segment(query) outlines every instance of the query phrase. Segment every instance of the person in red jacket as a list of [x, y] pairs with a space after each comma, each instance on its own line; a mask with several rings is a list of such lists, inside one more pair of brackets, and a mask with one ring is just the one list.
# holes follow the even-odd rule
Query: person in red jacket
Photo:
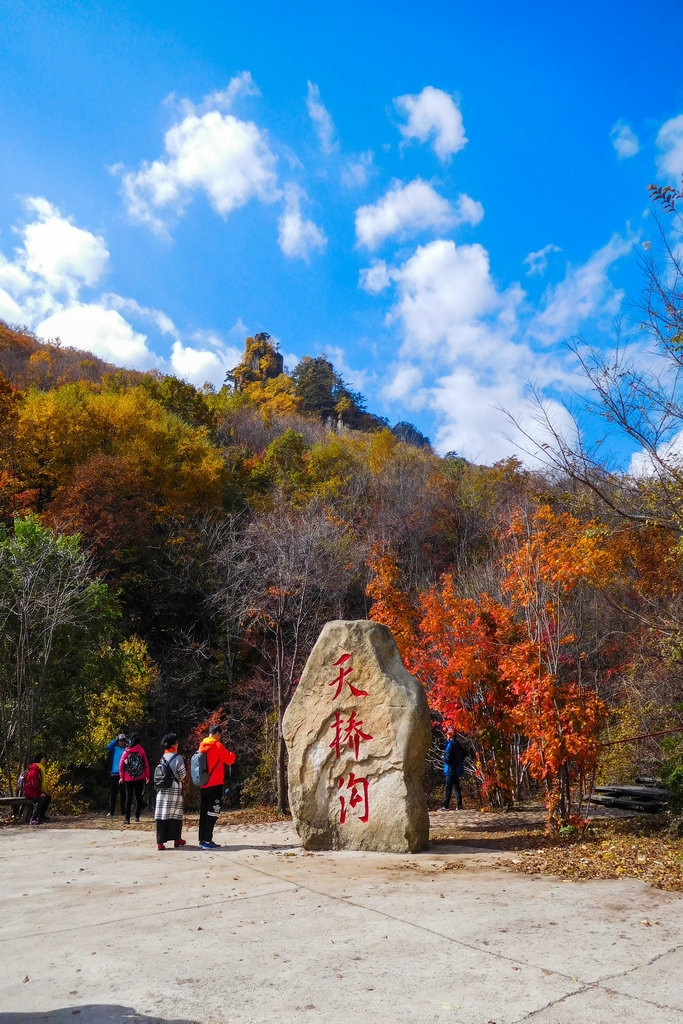
[[235, 761], [235, 754], [227, 749], [221, 742], [222, 726], [216, 725], [210, 728], [208, 736], [200, 742], [199, 751], [207, 755], [208, 780], [200, 791], [199, 845], [201, 849], [218, 849], [220, 845], [213, 842], [213, 833], [216, 821], [220, 813], [225, 777], [225, 765], [232, 765]]
[[23, 795], [36, 801], [34, 807], [30, 824], [35, 825], [42, 824], [49, 820], [45, 815], [51, 800], [51, 796], [46, 790], [46, 756], [41, 753], [36, 757], [36, 761], [28, 767], [23, 786]]

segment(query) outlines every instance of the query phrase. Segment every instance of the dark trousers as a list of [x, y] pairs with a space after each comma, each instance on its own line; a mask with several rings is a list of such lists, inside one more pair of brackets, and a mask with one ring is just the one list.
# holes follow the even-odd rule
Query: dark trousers
[[51, 794], [42, 794], [37, 800], [34, 807], [31, 820], [41, 823], [45, 821], [45, 815], [51, 800]]
[[182, 837], [182, 819], [157, 819], [155, 823], [156, 825], [156, 838], [157, 844], [162, 845], [166, 842], [171, 841], [179, 841]]
[[221, 802], [223, 785], [203, 787], [200, 792], [200, 807], [199, 830], [198, 836], [199, 842], [211, 842], [215, 825], [221, 809]]
[[114, 816], [116, 809], [117, 795], [120, 794], [120, 798], [121, 814], [123, 815], [124, 811], [125, 795], [124, 786], [120, 782], [120, 775], [117, 773], [110, 776], [110, 792], [109, 815]]
[[126, 822], [130, 822], [133, 794], [135, 792], [136, 804], [136, 820], [138, 820], [141, 814], [143, 793], [145, 782], [144, 778], [133, 781], [124, 781], [125, 793], [124, 815]]
[[460, 786], [460, 777], [454, 774], [450, 774], [445, 777], [445, 790], [444, 807], [449, 808], [452, 793], [455, 792], [457, 809], [462, 809], [462, 796]]

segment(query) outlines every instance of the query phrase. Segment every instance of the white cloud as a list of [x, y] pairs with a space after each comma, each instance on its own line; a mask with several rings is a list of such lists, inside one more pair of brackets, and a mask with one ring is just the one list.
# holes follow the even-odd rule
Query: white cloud
[[[191, 336], [191, 344], [183, 344], [178, 328], [164, 311], [140, 305], [136, 300], [111, 293], [96, 295], [89, 301], [84, 300], [82, 293], [93, 288], [108, 265], [109, 255], [103, 239], [75, 226], [45, 199], [33, 197], [26, 205], [32, 219], [14, 230], [21, 240], [11, 261], [0, 252], [0, 317], [14, 323], [26, 324], [45, 340], [60, 339], [64, 345], [91, 352], [118, 365], [143, 369], [155, 366], [201, 385], [207, 379], [221, 385], [227, 370], [238, 363], [242, 352], [241, 346], [226, 343], [215, 332], [195, 331]], [[157, 339], [164, 336], [174, 340], [170, 356], [167, 360], [152, 350], [147, 331], [151, 331]], [[242, 321], [238, 320], [229, 334], [241, 341], [248, 332]], [[144, 326], [143, 331], [132, 325]]]
[[363, 206], [356, 211], [356, 233], [359, 244], [369, 249], [375, 249], [391, 236], [403, 239], [427, 229], [445, 230], [465, 222], [477, 224], [483, 216], [483, 209], [480, 204], [465, 195], [460, 196], [455, 207], [447, 200], [441, 196], [426, 182], [418, 178], [406, 185], [395, 181], [389, 190], [376, 204]]
[[[453, 451], [475, 462], [490, 463], [514, 455], [532, 465], [537, 462], [542, 444], [552, 440], [545, 423], [539, 419], [537, 407], [527, 396], [523, 381], [513, 376], [497, 376], [487, 378], [469, 368], [458, 368], [453, 373], [440, 379], [432, 392], [431, 399], [441, 421], [435, 436], [435, 448], [441, 452]], [[545, 411], [557, 432], [566, 437], [573, 436], [574, 424], [567, 410], [556, 401], [545, 402]], [[525, 431], [535, 439], [536, 444], [530, 444]]]
[[443, 162], [463, 148], [467, 142], [461, 113], [453, 98], [448, 93], [427, 85], [419, 95], [406, 95], [395, 98], [394, 103], [397, 108], [407, 119], [406, 123], [399, 126], [404, 139], [411, 140], [415, 139], [423, 143], [430, 141], [437, 156]]
[[458, 197], [455, 204], [455, 221], [456, 225], [467, 224], [475, 226], [481, 222], [484, 216], [484, 210], [483, 205], [466, 194], [462, 193]]
[[341, 175], [342, 184], [348, 188], [360, 188], [366, 185], [373, 171], [374, 153], [369, 150], [347, 158], [342, 168]]
[[391, 283], [392, 277], [386, 262], [382, 260], [375, 260], [369, 268], [360, 269], [360, 286], [365, 290], [371, 293], [377, 293], [385, 289]]
[[630, 126], [622, 120], [618, 120], [613, 126], [610, 131], [610, 139], [619, 159], [624, 159], [629, 158], [635, 155], [639, 152], [640, 148], [639, 142], [637, 137]]
[[0, 318], [6, 322], [12, 324], [20, 324], [25, 321], [24, 315], [22, 309], [13, 297], [4, 289], [0, 287]]
[[106, 307], [110, 307], [120, 312], [124, 312], [140, 320], [149, 322], [155, 326], [161, 334], [166, 335], [179, 340], [179, 332], [170, 317], [162, 311], [142, 306], [133, 299], [123, 297], [109, 293], [102, 296], [102, 302]]
[[546, 290], [541, 311], [535, 316], [529, 328], [530, 334], [543, 344], [548, 345], [577, 332], [581, 324], [591, 317], [598, 314], [603, 318], [610, 318], [618, 314], [624, 293], [614, 288], [609, 279], [608, 272], [615, 262], [632, 251], [633, 238], [614, 235], [609, 242], [595, 253], [583, 264], [576, 268], [569, 267], [563, 280]]
[[548, 262], [548, 257], [553, 253], [560, 253], [562, 249], [551, 242], [540, 250], [528, 254], [524, 259], [524, 263], [528, 265], [527, 276], [538, 275], [542, 276], [547, 268]]
[[683, 430], [678, 432], [656, 449], [656, 457], [644, 449], [632, 454], [628, 471], [630, 475], [641, 478], [657, 475], [667, 475], [667, 471], [672, 471], [680, 468], [683, 463]]
[[481, 346], [491, 347], [490, 337], [484, 327], [484, 319], [502, 310], [505, 304], [505, 297], [498, 293], [490, 274], [489, 255], [480, 244], [457, 246], [454, 242], [442, 239], [417, 248], [414, 254], [399, 267], [393, 269], [391, 275], [397, 286], [397, 299], [391, 315], [392, 319], [400, 322], [403, 334], [403, 352], [408, 355], [419, 354], [423, 358], [436, 352], [450, 360], [475, 349], [481, 352]]
[[129, 367], [144, 368], [154, 365], [155, 357], [148, 347], [146, 335], [136, 332], [118, 312], [96, 304], [77, 303], [52, 315], [36, 325], [35, 332], [38, 336], [47, 340], [58, 338], [67, 346], [89, 351], [108, 361]]
[[683, 172], [683, 113], [663, 123], [659, 131], [656, 140], [657, 147], [660, 151], [657, 158], [657, 167], [659, 175], [667, 181], [679, 186]]
[[[197, 344], [184, 346], [180, 340], [174, 343], [171, 354], [171, 367], [174, 374], [198, 386], [202, 385], [207, 381], [219, 387], [225, 382], [225, 373], [239, 363], [243, 354], [243, 346], [227, 344], [217, 332], [209, 330], [199, 330], [192, 333], [191, 340]], [[238, 334], [243, 339], [248, 333], [241, 321], [237, 322], [227, 334]]]
[[403, 363], [394, 367], [390, 377], [381, 391], [385, 399], [389, 401], [399, 401], [409, 407], [416, 408], [423, 406], [425, 402], [425, 396], [422, 389], [423, 381], [423, 374], [419, 367], [409, 363]]
[[321, 250], [325, 248], [327, 240], [323, 231], [312, 221], [303, 217], [301, 210], [301, 202], [305, 197], [305, 193], [295, 185], [288, 185], [285, 190], [285, 208], [278, 222], [278, 240], [280, 247], [284, 254], [290, 257], [297, 257], [308, 261], [313, 250]]
[[[253, 86], [250, 75], [247, 83], [244, 72], [235, 85], [235, 78], [224, 92], [212, 94], [198, 108], [186, 100], [180, 105], [184, 116], [165, 133], [163, 157], [151, 162], [143, 161], [138, 170], [126, 170], [119, 164], [111, 170], [121, 176], [123, 196], [129, 215], [136, 221], [146, 224], [159, 234], [167, 234], [167, 225], [162, 215], [170, 210], [177, 215], [182, 212], [194, 193], [204, 192], [217, 213], [224, 217], [253, 199], [271, 203], [278, 198], [276, 159], [267, 137], [253, 122], [241, 120], [231, 113], [221, 112], [223, 107], [245, 88]], [[212, 99], [216, 106], [208, 110]]]
[[[178, 108], [183, 116], [194, 115], [199, 115], [216, 109], [231, 110], [235, 101], [240, 95], [260, 97], [260, 92], [254, 81], [250, 72], [246, 71], [233, 76], [225, 90], [219, 90], [206, 96], [201, 103], [195, 104], [188, 99], [181, 99], [178, 103]], [[170, 96], [169, 101], [174, 102], [176, 96]]]
[[[430, 410], [435, 419], [434, 438], [438, 451], [454, 450], [472, 460], [490, 462], [513, 454], [537, 464], [539, 452], [524, 436], [525, 429], [541, 444], [551, 439], [534, 402], [527, 392], [530, 381], [546, 396], [545, 408], [557, 431], [568, 437], [574, 429], [573, 420], [553, 396], [575, 390], [580, 382], [568, 351], [539, 347], [539, 343], [597, 320], [617, 307], [620, 295], [610, 283], [608, 272], [613, 263], [632, 248], [630, 240], [616, 236], [578, 268], [570, 267], [564, 280], [544, 293], [539, 309], [529, 309], [527, 297], [518, 283], [501, 290], [492, 276], [489, 253], [479, 244], [458, 245], [444, 238], [416, 248], [411, 257], [394, 266], [379, 260], [361, 274], [361, 283], [371, 292], [392, 287], [392, 298], [386, 321], [398, 328], [398, 359], [386, 369], [382, 398], [408, 408]], [[516, 428], [506, 412], [520, 425]]]
[[47, 201], [36, 196], [26, 200], [27, 209], [37, 217], [25, 226], [21, 232], [23, 248], [20, 258], [20, 266], [28, 273], [42, 278], [51, 290], [71, 292], [81, 285], [93, 286], [106, 270], [110, 255], [102, 238], [75, 226]]
[[308, 112], [314, 127], [322, 152], [327, 155], [331, 154], [338, 147], [335, 138], [335, 130], [333, 121], [327, 109], [321, 101], [319, 87], [308, 80], [308, 91], [306, 103]]

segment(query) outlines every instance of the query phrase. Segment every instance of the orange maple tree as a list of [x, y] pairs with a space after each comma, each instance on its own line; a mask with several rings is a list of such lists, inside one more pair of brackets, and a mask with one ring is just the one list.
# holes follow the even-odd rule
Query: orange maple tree
[[572, 599], [578, 588], [606, 588], [614, 577], [615, 565], [605, 529], [596, 523], [585, 524], [569, 514], [557, 514], [544, 505], [531, 514], [514, 513], [500, 534], [508, 548], [503, 560], [505, 605], [484, 593], [476, 599], [459, 597], [455, 579], [450, 573], [413, 600], [400, 589], [400, 570], [389, 554], [374, 554], [368, 593], [374, 600], [369, 616], [388, 625], [394, 633], [406, 666], [426, 687], [431, 708], [439, 712], [444, 723], [468, 735], [476, 748], [476, 765], [484, 796], [506, 802], [514, 793], [511, 747], [516, 738], [522, 764], [545, 788], [550, 821], [570, 818], [573, 796], [596, 766], [600, 730], [605, 722], [605, 706], [582, 674], [582, 654], [571, 631]]
[[532, 775], [545, 784], [549, 818], [565, 821], [571, 816], [573, 790], [581, 792], [586, 778], [594, 771], [598, 755], [599, 734], [605, 720], [605, 707], [590, 684], [582, 678], [582, 656], [570, 627], [572, 595], [581, 587], [604, 589], [611, 583], [615, 568], [605, 528], [596, 523], [583, 524], [569, 513], [556, 514], [546, 505], [531, 514], [513, 513], [504, 535], [510, 549], [505, 561], [506, 576], [503, 587], [512, 610], [524, 628], [524, 640], [511, 646], [501, 663], [514, 697], [512, 716], [530, 742], [524, 757]]

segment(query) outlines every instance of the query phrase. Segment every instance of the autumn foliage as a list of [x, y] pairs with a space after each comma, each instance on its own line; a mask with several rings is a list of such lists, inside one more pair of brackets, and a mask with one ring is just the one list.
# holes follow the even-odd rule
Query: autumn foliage
[[[103, 739], [123, 729], [140, 731], [153, 758], [162, 733], [173, 729], [190, 750], [199, 731], [219, 716], [238, 755], [231, 786], [252, 798], [286, 804], [286, 757], [279, 723], [324, 621], [373, 617], [390, 626], [406, 665], [425, 685], [434, 719], [433, 765], [443, 751], [442, 731], [455, 726], [468, 748], [467, 768], [484, 805], [501, 807], [543, 793], [552, 821], [569, 819], [594, 776], [616, 762], [603, 743], [661, 724], [677, 726], [683, 644], [680, 532], [676, 525], [615, 519], [584, 490], [528, 470], [512, 457], [490, 467], [475, 465], [453, 452], [441, 458], [410, 423], [394, 426], [366, 411], [364, 398], [348, 387], [325, 356], [305, 357], [291, 373], [266, 333], [247, 339], [243, 358], [220, 389], [193, 386], [174, 377], [118, 369], [89, 354], [51, 345], [0, 324], [0, 547], [0, 596], [4, 650], [14, 651], [16, 573], [10, 563], [20, 529], [21, 577], [28, 588], [38, 573], [46, 608], [53, 608], [60, 580], [40, 567], [39, 550], [59, 556], [98, 598], [94, 608], [62, 623], [63, 640], [45, 653], [25, 741], [16, 740], [15, 720], [28, 718], [24, 708], [8, 718], [0, 746], [4, 787], [28, 746], [39, 742], [60, 768], [93, 775], [104, 766]], [[9, 656], [0, 667], [0, 685], [10, 709], [20, 672]], [[647, 765], [666, 764], [650, 745]]]
[[473, 599], [460, 596], [454, 574], [443, 574], [438, 584], [418, 594], [413, 602], [397, 587], [398, 569], [387, 554], [374, 559], [368, 593], [373, 600], [370, 616], [389, 625], [397, 637], [407, 668], [425, 684], [432, 708], [440, 714], [443, 723], [472, 738], [476, 752], [474, 761], [484, 792], [508, 803], [513, 798], [519, 773], [512, 761], [517, 750], [519, 762], [545, 788], [550, 818], [568, 819], [575, 799], [595, 769], [606, 709], [593, 684], [582, 673], [583, 658], [571, 629], [575, 600], [585, 588], [601, 593], [613, 583], [615, 566], [604, 529], [595, 523], [584, 524], [568, 513], [556, 514], [546, 505], [530, 513], [515, 510], [499, 528], [502, 550], [499, 567], [502, 601], [484, 593]]

